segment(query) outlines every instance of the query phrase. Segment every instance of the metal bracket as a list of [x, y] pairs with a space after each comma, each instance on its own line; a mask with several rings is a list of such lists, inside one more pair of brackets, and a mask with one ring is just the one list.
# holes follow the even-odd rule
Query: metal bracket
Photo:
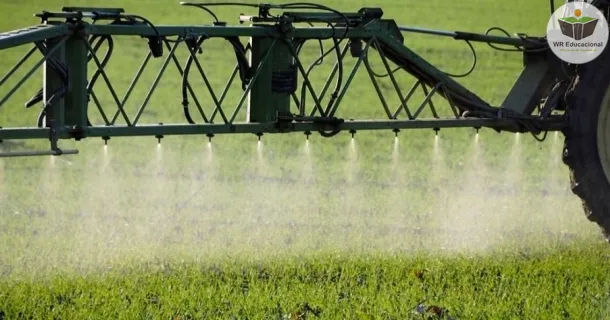
[[57, 129], [53, 119], [51, 120], [51, 124], [49, 133], [49, 137], [51, 148], [50, 150], [42, 151], [38, 151], [34, 150], [28, 151], [4, 152], [0, 152], [0, 158], [13, 157], [36, 156], [49, 156], [74, 155], [79, 153], [79, 151], [75, 149], [69, 150], [63, 150], [58, 147], [58, 142]]
[[552, 66], [553, 59], [552, 53], [546, 52], [524, 53], [524, 68], [503, 103], [502, 107], [520, 114], [528, 115], [532, 113], [543, 97], [543, 95], [553, 86], [554, 76]]

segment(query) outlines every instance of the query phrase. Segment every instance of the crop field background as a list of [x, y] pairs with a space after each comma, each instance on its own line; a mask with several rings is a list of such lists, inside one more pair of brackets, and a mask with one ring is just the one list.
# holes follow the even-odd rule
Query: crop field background
[[[457, 319], [597, 319], [610, 317], [609, 251], [596, 226], [584, 218], [579, 199], [569, 190], [568, 171], [561, 161], [563, 135], [551, 133], [542, 144], [529, 135], [499, 134], [491, 130], [443, 129], [436, 138], [433, 130], [403, 130], [396, 139], [393, 132], [358, 132], [353, 140], [346, 132], [328, 140], [314, 133], [307, 142], [303, 134], [265, 135], [259, 144], [255, 135], [218, 135], [209, 144], [206, 137], [165, 137], [159, 147], [155, 138], [113, 138], [105, 148], [102, 139], [60, 142], [62, 147], [80, 149], [79, 156], [0, 159], [0, 319], [136, 319], [318, 319], [420, 319], [441, 314]], [[386, 16], [404, 25], [482, 33], [494, 26], [535, 36], [544, 35], [549, 12], [547, 2], [474, 0], [459, 1], [332, 1], [323, 4], [350, 13], [368, 5], [382, 7]], [[33, 13], [70, 6], [122, 7], [157, 24], [209, 24], [211, 19], [203, 11], [179, 6], [177, 1], [10, 1], [0, 1], [0, 32], [36, 24]], [[475, 44], [478, 60], [476, 72], [458, 81], [494, 105], [500, 104], [523, 67], [521, 54], [497, 51], [484, 44]], [[467, 71], [473, 61], [467, 44], [452, 39], [406, 34], [405, 44], [442, 70], [453, 73]], [[179, 73], [170, 65], [142, 118], [142, 122], [183, 122]], [[121, 98], [148, 49], [144, 39], [116, 39], [115, 52], [106, 70]], [[343, 102], [338, 116], [381, 119], [384, 114], [367, 74], [362, 69]], [[0, 111], [0, 126], [35, 125], [40, 106], [25, 109], [23, 105], [40, 87], [42, 74], [38, 73]], [[224, 85], [235, 58], [228, 44], [214, 39], [205, 43], [201, 60], [215, 87]], [[20, 48], [0, 51], [0, 74], [6, 73], [26, 49]], [[46, 148], [46, 143], [4, 141], [0, 149]], [[318, 89], [334, 61], [332, 55], [312, 76]], [[133, 115], [146, 95], [146, 90], [135, 91], [126, 108]], [[222, 20], [237, 24], [238, 9], [217, 9]], [[142, 81], [148, 87], [163, 59], [155, 59]], [[306, 44], [302, 56], [312, 62], [319, 50], [314, 42]], [[103, 104], [113, 102], [108, 90], [95, 91]], [[238, 87], [227, 96], [227, 103], [235, 105], [241, 94]], [[402, 74], [399, 79], [406, 92], [414, 80]], [[4, 96], [17, 78], [0, 87], [0, 96]], [[211, 101], [201, 90], [201, 100], [211, 111]], [[90, 112], [91, 121], [100, 121], [93, 106]], [[388, 94], [393, 89], [388, 81], [382, 87]], [[381, 69], [381, 61], [372, 59], [372, 64]]]

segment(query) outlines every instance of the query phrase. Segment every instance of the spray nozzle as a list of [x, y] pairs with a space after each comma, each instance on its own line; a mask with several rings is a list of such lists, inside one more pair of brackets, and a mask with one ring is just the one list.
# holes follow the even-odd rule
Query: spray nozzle
[[441, 129], [439, 128], [434, 128], [433, 130], [435, 131], [435, 135], [438, 136], [438, 134]]
[[103, 136], [102, 138], [104, 141], [104, 142], [105, 147], [108, 143], [108, 140], [112, 139], [108, 136]]
[[161, 139], [165, 138], [164, 137], [163, 135], [156, 135], [155, 138], [157, 138], [158, 142], [158, 144], [161, 144]]
[[206, 134], [207, 138], [208, 137], [210, 143], [212, 139], [215, 135], [211, 133]]
[[261, 139], [262, 135], [263, 137], [263, 133], [259, 132], [255, 134], [258, 136], [258, 140], [260, 143]]
[[[159, 146], [161, 143], [161, 139], [165, 138], [164, 137], [163, 135], [156, 135], [155, 137], [158, 141]], [[164, 125], [162, 124], [164, 123], [159, 123], [160, 126]]]
[[395, 137], [398, 137], [398, 133], [400, 132], [400, 129], [396, 129], [398, 128], [394, 129], [393, 130], [394, 134], [395, 132]]
[[480, 129], [482, 128], [480, 126], [476, 126], [478, 127], [475, 127], [476, 133], [478, 134]]
[[348, 132], [351, 134], [352, 138], [353, 140], [356, 132], [356, 130], [353, 130], [353, 129]]
[[309, 131], [305, 131], [304, 134], [306, 135], [306, 139], [309, 140], [309, 137], [312, 133]]

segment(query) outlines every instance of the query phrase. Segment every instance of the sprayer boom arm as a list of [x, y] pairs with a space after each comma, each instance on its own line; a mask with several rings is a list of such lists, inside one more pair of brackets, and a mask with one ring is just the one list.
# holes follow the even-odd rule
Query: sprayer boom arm
[[[382, 19], [383, 11], [378, 8], [365, 8], [353, 13], [341, 13], [323, 6], [256, 5], [258, 15], [240, 17], [240, 21], [253, 24], [232, 26], [218, 20], [210, 9], [212, 4], [181, 3], [209, 11], [216, 21], [211, 25], [155, 25], [143, 17], [125, 14], [124, 10], [115, 8], [64, 8], [62, 12], [45, 12], [35, 15], [41, 19], [41, 25], [0, 34], [0, 51], [28, 45], [33, 47], [0, 81], [0, 115], [17, 90], [41, 67], [44, 71], [40, 90], [25, 106], [41, 105], [41, 112], [36, 126], [22, 128], [0, 123], [0, 140], [17, 139], [81, 139], [89, 137], [185, 135], [239, 133], [319, 132], [324, 136], [331, 136], [343, 130], [388, 130], [455, 127], [491, 127], [499, 130], [539, 132], [562, 129], [564, 120], [552, 115], [531, 115], [557, 77], [551, 74], [552, 56], [544, 40], [493, 36], [486, 34], [439, 31], [410, 27], [400, 27], [392, 20]], [[520, 48], [525, 58], [525, 69], [502, 106], [492, 106], [404, 45], [402, 32], [416, 32], [449, 37], [459, 40], [504, 44]], [[142, 63], [122, 98], [117, 93], [117, 84], [110, 79], [107, 67], [115, 45], [122, 38], [130, 38], [135, 45], [144, 44]], [[366, 69], [385, 116], [381, 119], [359, 119], [340, 106], [359, 69]], [[141, 117], [154, 100], [152, 96], [168, 68], [177, 68], [182, 78], [182, 86], [175, 89], [176, 105], [164, 107], [183, 113], [184, 123], [170, 123], [170, 119], [157, 119], [142, 124]], [[213, 90], [205, 70], [213, 61], [201, 61], [197, 56], [209, 39], [224, 39], [231, 45], [236, 63], [225, 89]], [[318, 60], [331, 56], [337, 60], [320, 92], [315, 92], [310, 72], [318, 64], [304, 65], [300, 52], [306, 41], [332, 40], [331, 49]], [[5, 83], [36, 51], [39, 55], [37, 64], [10, 89]], [[138, 82], [152, 59], [159, 59], [164, 62], [149, 88]], [[400, 103], [397, 108], [389, 106], [378, 82], [388, 77]], [[395, 75], [400, 69], [415, 78], [409, 91], [398, 83]], [[229, 105], [225, 100], [228, 90], [237, 82], [241, 86], [237, 105]], [[145, 95], [136, 111], [130, 113], [124, 108], [139, 89]], [[380, 75], [371, 68], [369, 57], [376, 53], [382, 61], [385, 75]], [[213, 100], [213, 109], [206, 112], [197, 98], [204, 91]], [[110, 98], [103, 102], [96, 94], [103, 85], [110, 93]], [[447, 105], [437, 107], [432, 100], [434, 95], [443, 97]], [[423, 90], [423, 101], [412, 104], [416, 90]], [[177, 57], [180, 50], [187, 52], [188, 60], [182, 64]], [[195, 88], [191, 77], [196, 75], [206, 84]], [[349, 71], [343, 69], [349, 55], [354, 63]], [[286, 9], [281, 15], [272, 15], [271, 10]], [[104, 56], [100, 52], [102, 43], [109, 47]], [[193, 109], [201, 118], [193, 121]], [[245, 121], [236, 120], [245, 111]], [[432, 114], [430, 118], [421, 118], [424, 113]], [[314, 12], [296, 12], [301, 9], [308, 9]]]

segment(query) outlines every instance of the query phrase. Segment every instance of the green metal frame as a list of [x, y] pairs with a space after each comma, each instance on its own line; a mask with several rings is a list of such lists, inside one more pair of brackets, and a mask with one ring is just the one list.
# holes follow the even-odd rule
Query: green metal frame
[[[565, 80], [565, 73], [554, 73], [553, 64], [559, 63], [549, 50], [544, 40], [506, 37], [460, 32], [450, 32], [398, 26], [394, 20], [382, 19], [383, 12], [377, 8], [364, 8], [355, 13], [323, 12], [286, 12], [277, 16], [269, 15], [270, 10], [284, 7], [273, 5], [258, 5], [258, 16], [241, 18], [253, 25], [228, 26], [220, 21], [208, 26], [156, 26], [138, 16], [125, 15], [122, 9], [102, 8], [64, 8], [62, 12], [44, 12], [38, 15], [42, 20], [42, 25], [0, 34], [0, 50], [29, 44], [34, 47], [0, 81], [0, 87], [38, 50], [42, 55], [38, 63], [0, 101], [0, 111], [13, 94], [41, 67], [44, 72], [42, 90], [29, 106], [41, 101], [43, 111], [37, 127], [15, 128], [0, 124], [0, 140], [25, 139], [51, 139], [53, 154], [66, 154], [56, 146], [59, 139], [81, 139], [89, 137], [140, 136], [193, 135], [208, 135], [236, 133], [257, 133], [318, 132], [326, 137], [345, 131], [468, 127], [536, 133], [563, 129], [564, 121], [562, 115], [550, 114], [557, 106], [548, 104], [537, 116], [532, 113], [556, 84]], [[492, 106], [404, 45], [402, 32], [416, 32], [449, 37], [458, 40], [515, 46], [524, 54], [524, 70], [501, 106]], [[166, 70], [172, 64], [181, 74], [198, 73], [207, 87], [195, 90], [187, 78], [183, 81], [185, 122], [169, 124], [161, 119], [152, 123], [141, 123], [140, 119]], [[148, 40], [149, 48], [124, 97], [119, 97], [105, 69], [108, 56], [100, 58], [98, 51], [102, 41], [110, 41], [118, 37], [144, 38]], [[363, 68], [368, 73], [387, 119], [363, 119], [339, 118], [335, 116], [357, 72]], [[235, 49], [237, 62], [225, 87], [220, 93], [213, 91], [202, 63], [197, 56], [203, 42], [213, 38], [227, 39]], [[306, 68], [299, 58], [300, 46], [308, 40], [333, 40], [337, 60], [321, 92], [315, 92]], [[130, 116], [123, 107], [137, 87], [150, 59], [163, 59], [163, 63], [137, 112]], [[368, 57], [375, 52], [379, 55], [400, 103], [396, 108], [390, 106], [378, 83], [379, 75], [369, 66]], [[356, 61], [339, 91], [329, 93], [349, 53]], [[237, 105], [229, 106], [225, 102], [228, 90], [240, 77], [242, 82], [242, 94]], [[205, 89], [212, 96], [216, 109], [210, 114], [205, 113], [195, 94]], [[415, 81], [411, 89], [402, 88], [394, 75], [398, 69], [412, 74]], [[103, 83], [110, 91], [115, 105], [102, 105], [94, 92]], [[175, 53], [184, 46], [190, 54], [189, 62], [182, 66]], [[425, 98], [414, 107], [410, 104], [417, 89], [424, 91]], [[203, 122], [195, 123], [190, 115], [190, 99], [193, 103]], [[89, 112], [99, 112], [104, 123], [91, 124], [88, 118]], [[236, 122], [236, 116], [247, 104], [247, 122]], [[432, 101], [433, 95], [441, 95], [447, 102], [447, 106], [436, 106]], [[431, 111], [432, 118], [420, 118], [424, 110]], [[97, 69], [92, 76], [86, 72], [92, 63]], [[205, 4], [185, 4], [208, 9]], [[317, 23], [329, 24], [325, 26], [299, 25]], [[251, 38], [246, 46], [240, 38]], [[391, 63], [399, 67], [392, 70]]]

